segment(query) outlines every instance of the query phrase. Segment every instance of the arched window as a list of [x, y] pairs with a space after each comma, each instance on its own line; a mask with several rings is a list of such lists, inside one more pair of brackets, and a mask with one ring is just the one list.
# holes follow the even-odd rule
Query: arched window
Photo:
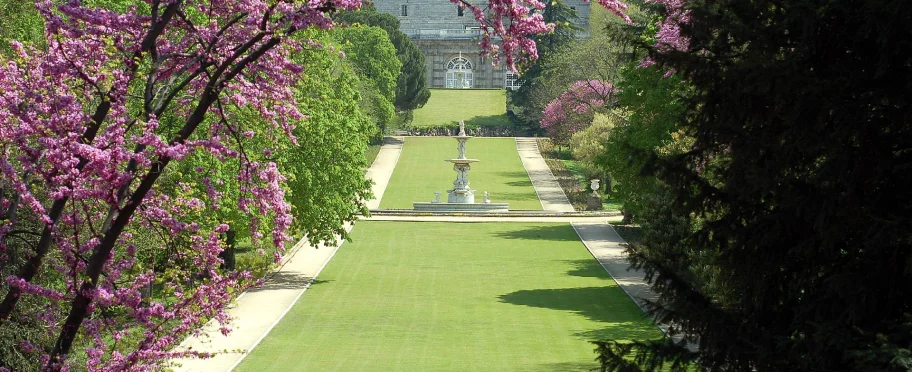
[[454, 58], [447, 63], [446, 82], [446, 88], [465, 89], [473, 88], [473, 80], [472, 63], [467, 59], [461, 56]]

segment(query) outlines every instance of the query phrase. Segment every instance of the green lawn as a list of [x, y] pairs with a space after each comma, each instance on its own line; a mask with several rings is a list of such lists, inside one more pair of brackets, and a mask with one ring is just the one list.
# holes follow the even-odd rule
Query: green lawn
[[423, 223], [360, 221], [353, 232], [354, 242], [344, 244], [313, 285], [272, 331], [235, 370], [240, 371], [582, 371], [597, 367], [590, 338], [608, 338], [620, 340], [653, 338], [662, 335], [588, 253], [568, 224], [494, 223]]
[[[413, 209], [412, 203], [418, 201], [428, 202], [433, 199], [435, 190], [443, 192], [441, 200], [446, 202], [446, 190], [451, 189], [456, 176], [451, 164], [442, 160], [457, 157], [456, 140], [448, 137], [407, 137], [403, 149], [388, 186], [381, 200], [380, 208], [392, 208]], [[470, 186], [476, 190], [476, 202], [482, 202], [484, 191], [489, 192], [492, 202], [510, 202], [510, 210], [541, 210], [542, 206], [524, 168], [516, 150], [513, 138], [472, 138], [467, 143], [467, 157], [482, 160], [473, 164], [469, 176]]]
[[475, 124], [483, 126], [507, 126], [511, 125], [506, 115], [506, 90], [467, 90], [445, 89], [431, 89], [431, 96], [429, 100], [422, 108], [415, 110], [413, 122], [410, 124], [414, 127], [427, 127], [457, 124], [460, 120], [464, 120], [467, 124]]
[[381, 144], [371, 144], [370, 146], [369, 144], [365, 153], [365, 156], [367, 160], [367, 167], [369, 168], [373, 163], [379, 153], [382, 146]]

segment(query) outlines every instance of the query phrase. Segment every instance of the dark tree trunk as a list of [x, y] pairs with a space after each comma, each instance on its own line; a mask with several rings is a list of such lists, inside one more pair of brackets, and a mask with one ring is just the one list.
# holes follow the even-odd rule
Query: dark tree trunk
[[219, 254], [219, 256], [223, 261], [221, 267], [225, 270], [231, 271], [235, 270], [236, 266], [236, 253], [235, 249], [236, 245], [236, 240], [235, 238], [236, 234], [234, 230], [229, 229], [225, 234], [226, 249]]

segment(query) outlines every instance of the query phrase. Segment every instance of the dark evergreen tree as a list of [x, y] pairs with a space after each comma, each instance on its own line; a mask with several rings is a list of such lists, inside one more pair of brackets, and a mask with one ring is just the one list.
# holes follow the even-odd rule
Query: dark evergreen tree
[[358, 23], [370, 26], [380, 27], [386, 31], [397, 51], [397, 55], [402, 65], [396, 88], [396, 97], [394, 103], [396, 110], [402, 112], [413, 110], [422, 107], [430, 97], [430, 92], [426, 86], [426, 69], [424, 55], [411, 39], [399, 30], [400, 22], [394, 16], [376, 11], [372, 5], [355, 12], [343, 12], [339, 18], [341, 22], [349, 24]]
[[[646, 161], [642, 172], [656, 174], [671, 194], [663, 213], [651, 215], [653, 238], [629, 254], [635, 265], [644, 268], [661, 299], [653, 310], [659, 320], [672, 325], [672, 333], [683, 337], [682, 342], [599, 343], [598, 351], [604, 370], [654, 370], [673, 361], [694, 362], [707, 370], [746, 371], [912, 371], [912, 151], [912, 26], [912, 7], [904, 0], [874, 0], [712, 1], [687, 1], [693, 19], [682, 31], [691, 38], [688, 51], [651, 53], [661, 66], [672, 68], [691, 86], [678, 127], [694, 141], [687, 152], [665, 156], [650, 152], [632, 152]], [[690, 227], [675, 233], [657, 230], [663, 219], [680, 219], [672, 225]], [[634, 360], [620, 358], [635, 352]]]

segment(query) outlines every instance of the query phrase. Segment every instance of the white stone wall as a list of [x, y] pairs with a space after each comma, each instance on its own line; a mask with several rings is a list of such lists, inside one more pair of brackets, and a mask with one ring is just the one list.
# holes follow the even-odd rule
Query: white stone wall
[[[401, 23], [400, 30], [414, 40], [418, 46], [425, 54], [427, 71], [427, 86], [433, 88], [444, 88], [446, 83], [446, 63], [460, 55], [470, 60], [473, 64], [474, 88], [504, 88], [505, 69], [501, 66], [492, 67], [490, 58], [480, 57], [480, 49], [477, 45], [477, 31], [472, 30], [478, 26], [471, 13], [467, 10], [463, 11], [463, 16], [459, 16], [457, 6], [448, 0], [374, 0], [373, 4], [378, 11], [396, 16]], [[564, 0], [568, 6], [575, 7], [580, 18], [579, 25], [588, 31], [589, 13], [589, 4], [580, 0]], [[406, 7], [407, 15], [402, 15], [402, 6]]]

